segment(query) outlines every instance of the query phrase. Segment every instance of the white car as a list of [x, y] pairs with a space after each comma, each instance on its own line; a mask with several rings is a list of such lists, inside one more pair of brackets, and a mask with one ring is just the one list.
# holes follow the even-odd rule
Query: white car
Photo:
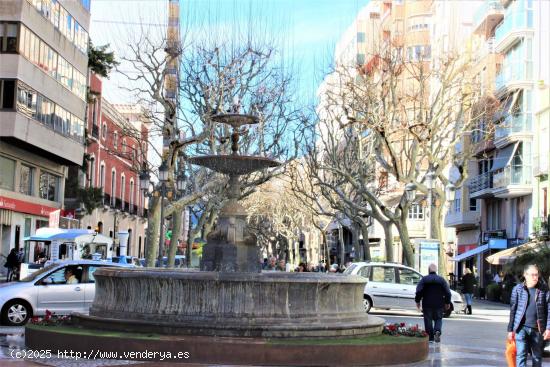
[[[395, 263], [373, 262], [360, 262], [351, 264], [345, 271], [344, 274], [351, 275], [358, 275], [368, 279], [367, 283], [364, 290], [364, 297], [363, 301], [366, 313], [368, 313], [372, 307], [384, 309], [399, 309], [416, 310], [416, 304], [414, 300], [416, 292], [416, 287], [422, 277], [420, 273], [414, 269], [404, 265]], [[445, 313], [444, 317], [449, 317], [453, 311], [461, 311], [464, 307], [463, 301], [461, 295], [451, 289], [451, 308]]]
[[[75, 312], [87, 314], [95, 296], [95, 280], [93, 274], [98, 268], [108, 266], [117, 266], [132, 267], [132, 265], [120, 264], [89, 260], [73, 260], [56, 262], [37, 271], [17, 282], [4, 283], [0, 285], [0, 298], [1, 320], [3, 325], [18, 326], [24, 325], [32, 316], [43, 316], [48, 310], [58, 315], [65, 315]], [[64, 273], [67, 268], [71, 269], [76, 278], [72, 284], [67, 284]]]

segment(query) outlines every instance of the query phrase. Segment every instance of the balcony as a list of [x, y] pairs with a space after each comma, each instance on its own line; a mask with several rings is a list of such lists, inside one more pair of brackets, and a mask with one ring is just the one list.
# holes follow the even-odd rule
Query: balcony
[[502, 198], [511, 198], [528, 195], [532, 194], [532, 170], [531, 166], [520, 166], [508, 165], [504, 169], [493, 172], [493, 193], [495, 197]]
[[492, 190], [493, 184], [493, 172], [486, 172], [470, 179], [470, 182], [468, 186], [470, 194], [470, 198], [475, 199], [488, 198], [493, 196]]
[[492, 32], [496, 25], [500, 23], [504, 17], [504, 8], [499, 0], [487, 0], [479, 7], [474, 16], [474, 32], [477, 34], [482, 34], [486, 37], [490, 36]]
[[504, 65], [503, 66], [500, 73], [496, 76], [495, 83], [495, 95], [500, 96], [517, 89], [528, 88], [533, 86], [532, 61], [524, 61], [522, 62], [514, 62]]
[[512, 143], [523, 139], [532, 137], [533, 132], [532, 127], [532, 113], [521, 113], [513, 116], [509, 115], [499, 124], [495, 127], [495, 147], [500, 149]]
[[503, 21], [496, 27], [495, 31], [496, 51], [502, 53], [515, 43], [520, 38], [534, 34], [533, 25], [533, 11], [525, 9], [525, 0], [522, 0], [510, 5], [518, 8], [506, 13]]
[[458, 229], [470, 228], [475, 227], [479, 224], [480, 218], [480, 211], [453, 212], [449, 211], [445, 216], [444, 227], [454, 227]]

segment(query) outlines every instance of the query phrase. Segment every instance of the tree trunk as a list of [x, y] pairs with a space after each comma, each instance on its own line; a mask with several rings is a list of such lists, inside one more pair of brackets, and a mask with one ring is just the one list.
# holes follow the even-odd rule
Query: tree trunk
[[356, 259], [363, 260], [364, 256], [363, 257], [362, 249], [359, 242], [359, 232], [358, 225], [354, 222], [352, 226], [353, 246], [355, 255], [352, 261], [356, 261]]
[[401, 216], [399, 221], [395, 223], [398, 231], [403, 252], [403, 262], [409, 266], [414, 267], [414, 256], [411, 244], [407, 226], [406, 222], [408, 214], [408, 211], [405, 216]]
[[390, 262], [394, 262], [393, 249], [393, 243], [392, 226], [392, 222], [388, 221], [382, 223], [384, 231], [385, 237], [385, 245], [386, 257], [386, 261]]
[[178, 243], [178, 239], [180, 238], [182, 231], [182, 224], [183, 222], [182, 217], [183, 213], [183, 209], [178, 209], [173, 212], [172, 217], [172, 236], [168, 253], [167, 267], [173, 268], [175, 264], [175, 257], [177, 249]]
[[160, 232], [159, 228], [160, 224], [160, 201], [158, 197], [152, 197], [149, 201], [148, 229], [147, 234], [146, 262], [146, 267], [154, 267], [158, 254], [158, 244]]
[[364, 243], [363, 244], [363, 259], [361, 260], [367, 261], [371, 261], [370, 247], [369, 238], [368, 227], [365, 223], [361, 223], [360, 227], [363, 238]]

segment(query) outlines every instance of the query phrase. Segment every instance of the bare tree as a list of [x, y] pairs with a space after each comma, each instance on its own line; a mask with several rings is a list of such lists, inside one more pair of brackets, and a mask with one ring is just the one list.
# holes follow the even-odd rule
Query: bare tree
[[[187, 157], [197, 155], [228, 154], [230, 150], [229, 137], [230, 132], [228, 126], [219, 126], [211, 119], [216, 114], [234, 112], [253, 114], [259, 117], [261, 123], [242, 132], [240, 154], [254, 154], [286, 160], [289, 152], [283, 138], [287, 130], [298, 118], [297, 110], [292, 108], [291, 76], [278, 61], [277, 53], [272, 44], [259, 37], [230, 42], [222, 37], [199, 37], [188, 43], [182, 40], [176, 52], [165, 53], [166, 40], [144, 32], [137, 40], [128, 45], [129, 51], [123, 58], [123, 65], [132, 65], [132, 72], [124, 72], [129, 82], [127, 88], [142, 105], [149, 106], [148, 118], [151, 122], [150, 137], [153, 139], [168, 135], [172, 137], [167, 152], [161, 152], [150, 140], [149, 148], [153, 156], [152, 162], [158, 161], [159, 157], [167, 163], [169, 172], [168, 189], [175, 191], [176, 171], [186, 170], [189, 178], [185, 194], [178, 199], [167, 199], [165, 216], [180, 216], [186, 206], [199, 202], [205, 210], [199, 216], [207, 215], [200, 223], [213, 225], [220, 207], [225, 198], [223, 187], [227, 184], [225, 177], [198, 167], [191, 167], [184, 163]], [[154, 196], [150, 201], [147, 241], [147, 265], [153, 266], [157, 252], [160, 217], [160, 199]], [[179, 59], [178, 100], [176, 106], [164, 93], [168, 63], [174, 58]], [[269, 179], [275, 173], [266, 170], [243, 178], [243, 196], [250, 194], [255, 186]], [[170, 254], [175, 253], [174, 247], [180, 234], [178, 225], [173, 232]], [[167, 115], [175, 124], [166, 124]], [[152, 169], [156, 164], [149, 162], [147, 169]]]
[[326, 198], [335, 198], [351, 212], [355, 211], [372, 217], [383, 225], [386, 239], [386, 254], [391, 261], [392, 224], [398, 229], [403, 249], [403, 261], [413, 265], [413, 252], [409, 237], [407, 225], [408, 210], [411, 204], [404, 193], [404, 186], [412, 182], [421, 194], [428, 196], [427, 174], [432, 173], [435, 178], [432, 191], [434, 200], [430, 225], [433, 238], [442, 239], [441, 228], [446, 185], [450, 184], [449, 169], [455, 170], [452, 184], [459, 187], [467, 178], [466, 162], [474, 155], [470, 145], [465, 144], [477, 120], [484, 118], [494, 112], [491, 106], [477, 104], [482, 108], [473, 108], [475, 102], [480, 100], [479, 90], [470, 78], [467, 59], [448, 53], [441, 59], [430, 63], [419, 60], [405, 60], [400, 49], [390, 47], [373, 55], [368, 67], [336, 65], [320, 95], [321, 104], [317, 107], [318, 121], [310, 130], [308, 158], [315, 183]]

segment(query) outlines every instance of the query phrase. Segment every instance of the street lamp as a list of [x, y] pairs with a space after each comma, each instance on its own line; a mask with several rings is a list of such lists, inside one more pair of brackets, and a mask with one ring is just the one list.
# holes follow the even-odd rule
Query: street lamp
[[448, 201], [452, 202], [454, 201], [456, 196], [456, 192], [457, 188], [451, 183], [449, 182], [446, 186], [445, 188], [445, 192], [447, 200]]
[[433, 195], [433, 189], [434, 181], [436, 176], [434, 172], [430, 171], [426, 174], [426, 183], [428, 190], [428, 206], [427, 210], [428, 224], [428, 239], [431, 239], [433, 237], [432, 228], [432, 217]]
[[407, 185], [406, 183], [405, 190], [406, 198], [408, 202], [413, 202], [415, 198], [416, 194], [416, 190], [417, 186], [413, 183], [408, 183]]
[[184, 171], [182, 170], [181, 170], [177, 177], [176, 181], [176, 185], [177, 189], [182, 195], [185, 190], [187, 181], [187, 178]]
[[166, 184], [168, 181], [168, 167], [165, 161], [163, 160], [159, 168], [160, 199], [160, 225], [159, 248], [159, 256], [158, 254], [159, 267], [162, 267], [163, 261], [163, 254], [165, 237], [164, 224], [164, 198], [166, 194]]

